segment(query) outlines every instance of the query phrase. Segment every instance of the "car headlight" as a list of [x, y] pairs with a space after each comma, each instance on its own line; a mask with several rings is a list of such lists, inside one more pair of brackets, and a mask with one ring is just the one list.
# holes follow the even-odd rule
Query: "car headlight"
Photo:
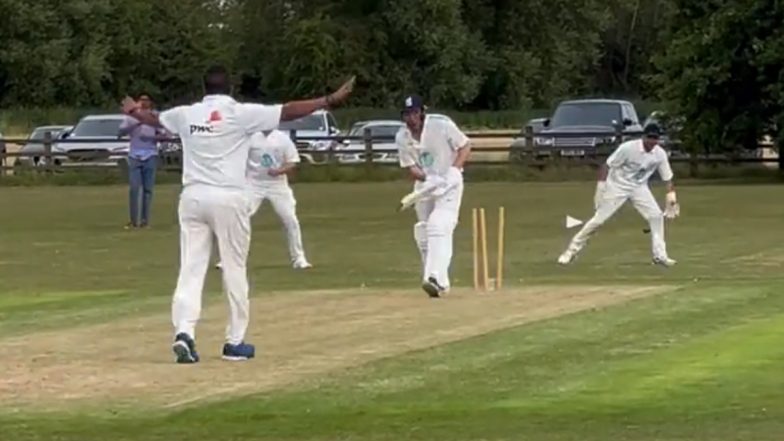
[[312, 141], [310, 145], [312, 149], [317, 150], [328, 150], [332, 144], [332, 141], [328, 140], [320, 140], [318, 141]]
[[549, 137], [535, 137], [533, 142], [537, 145], [542, 146], [552, 146], [554, 143], [554, 139]]

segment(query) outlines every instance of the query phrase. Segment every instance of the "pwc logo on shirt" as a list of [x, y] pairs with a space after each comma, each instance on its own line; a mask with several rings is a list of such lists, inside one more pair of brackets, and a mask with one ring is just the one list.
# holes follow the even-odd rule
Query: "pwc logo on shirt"
[[190, 135], [196, 134], [213, 133], [215, 123], [222, 121], [222, 117], [219, 111], [216, 110], [211, 112], [207, 120], [204, 124], [190, 124]]

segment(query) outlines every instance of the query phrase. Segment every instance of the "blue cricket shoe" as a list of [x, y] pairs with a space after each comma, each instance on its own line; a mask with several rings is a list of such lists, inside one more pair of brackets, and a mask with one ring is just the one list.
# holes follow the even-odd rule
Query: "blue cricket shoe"
[[255, 346], [242, 342], [240, 344], [234, 345], [227, 343], [223, 345], [223, 359], [229, 361], [245, 361], [254, 358], [255, 354]]

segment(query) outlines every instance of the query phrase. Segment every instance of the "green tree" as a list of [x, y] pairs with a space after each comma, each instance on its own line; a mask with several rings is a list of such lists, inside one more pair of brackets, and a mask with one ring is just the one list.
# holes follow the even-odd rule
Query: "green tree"
[[464, 0], [467, 24], [470, 28], [480, 30], [485, 44], [492, 49], [489, 75], [475, 103], [477, 107], [494, 108], [524, 108], [548, 106], [559, 98], [587, 93], [593, 90], [593, 78], [600, 55], [599, 50], [600, 34], [610, 20], [607, 10], [599, 0], [538, 0], [525, 2], [509, 0], [494, 1], [480, 0]]
[[746, 148], [755, 148], [759, 139], [765, 134], [777, 133], [781, 142], [784, 117], [784, 101], [782, 97], [782, 84], [784, 68], [784, 36], [784, 4], [775, 0], [725, 0], [699, 4], [683, 0], [678, 0], [678, 12], [672, 24], [673, 31], [666, 49], [655, 61], [660, 71], [650, 79], [658, 87], [670, 113], [684, 118], [686, 122], [682, 136], [692, 150], [730, 151]]
[[610, 94], [629, 96], [638, 96], [645, 91], [644, 77], [652, 73], [654, 68], [652, 64], [653, 57], [666, 42], [668, 26], [675, 11], [674, 0], [612, 0], [605, 3], [609, 14], [612, 18], [602, 33], [600, 50], [601, 54], [596, 76], [596, 86], [599, 91]]

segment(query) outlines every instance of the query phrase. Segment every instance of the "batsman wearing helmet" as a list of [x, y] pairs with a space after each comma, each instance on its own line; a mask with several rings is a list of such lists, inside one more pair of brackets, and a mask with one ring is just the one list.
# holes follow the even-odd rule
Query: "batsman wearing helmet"
[[414, 226], [414, 238], [421, 255], [423, 270], [422, 288], [431, 298], [437, 298], [450, 289], [449, 272], [453, 251], [453, 233], [457, 224], [463, 191], [463, 167], [470, 154], [469, 138], [449, 119], [428, 117], [425, 106], [420, 96], [413, 95], [406, 98], [401, 114], [405, 125], [398, 131], [396, 138], [401, 168], [407, 169], [410, 176], [415, 180], [414, 191], [401, 201], [402, 208], [414, 205], [418, 222]]
[[[595, 197], [595, 214], [572, 239], [568, 247], [558, 258], [558, 263], [565, 265], [570, 263], [583, 248], [592, 234], [629, 200], [639, 212], [648, 222], [651, 232], [653, 263], [667, 267], [673, 266], [677, 262], [668, 256], [664, 235], [664, 218], [673, 219], [679, 215], [680, 210], [672, 180], [673, 176], [666, 151], [659, 146], [660, 130], [657, 125], [651, 124], [646, 127], [642, 138], [628, 141], [620, 145], [600, 168]], [[661, 210], [650, 190], [648, 180], [654, 172], [657, 172], [667, 188], [665, 211]]]

